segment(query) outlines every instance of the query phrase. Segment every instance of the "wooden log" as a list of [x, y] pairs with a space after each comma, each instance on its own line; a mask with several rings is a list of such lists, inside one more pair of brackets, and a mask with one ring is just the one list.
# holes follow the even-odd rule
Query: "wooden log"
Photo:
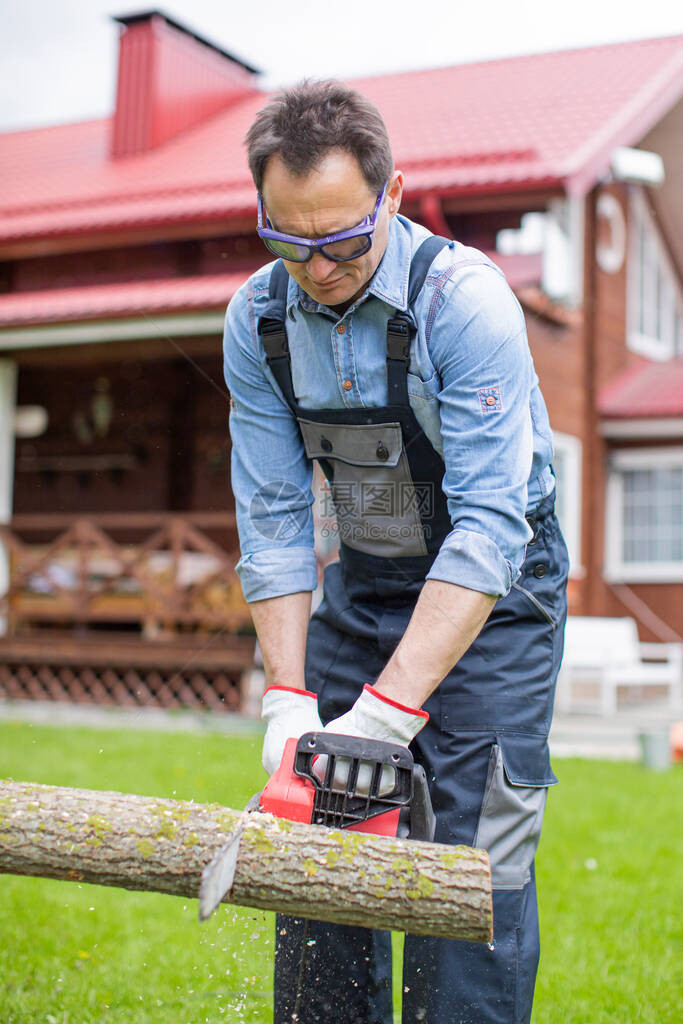
[[488, 854], [482, 850], [376, 836], [290, 822], [268, 814], [239, 812], [217, 805], [205, 805], [124, 794], [0, 781], [0, 873], [28, 875], [165, 893], [196, 899], [202, 871], [237, 824], [244, 823], [233, 887], [224, 902], [339, 923], [461, 939], [492, 941], [492, 899]]

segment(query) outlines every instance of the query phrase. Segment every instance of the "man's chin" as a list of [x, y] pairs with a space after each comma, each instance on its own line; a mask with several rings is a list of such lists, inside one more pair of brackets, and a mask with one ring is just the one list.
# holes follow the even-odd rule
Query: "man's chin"
[[330, 286], [323, 287], [311, 285], [303, 289], [316, 301], [329, 307], [350, 306], [363, 292], [366, 286], [364, 285], [358, 288], [358, 282], [343, 279]]
[[324, 302], [327, 296], [334, 295], [338, 301], [343, 301], [351, 295], [353, 290], [353, 284], [343, 277], [338, 280], [330, 283], [320, 284], [311, 282], [305, 290], [315, 298], [321, 297]]

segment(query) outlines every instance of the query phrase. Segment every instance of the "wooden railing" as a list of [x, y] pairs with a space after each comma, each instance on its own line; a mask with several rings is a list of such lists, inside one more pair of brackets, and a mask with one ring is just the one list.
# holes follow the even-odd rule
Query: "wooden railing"
[[231, 513], [121, 513], [72, 517], [56, 514], [16, 516], [9, 525], [0, 525], [0, 542], [5, 545], [10, 557], [10, 584], [3, 602], [9, 633], [18, 633], [31, 624], [58, 623], [84, 626], [107, 623], [127, 623], [140, 626], [147, 637], [186, 628], [235, 632], [251, 628], [251, 618], [236, 575], [237, 550], [228, 550], [210, 538], [209, 532], [221, 537], [222, 542], [235, 543], [235, 518]]

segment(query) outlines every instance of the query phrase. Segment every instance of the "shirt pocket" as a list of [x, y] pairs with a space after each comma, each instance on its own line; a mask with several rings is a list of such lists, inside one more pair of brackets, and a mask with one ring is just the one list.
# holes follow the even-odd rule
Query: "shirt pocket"
[[423, 380], [419, 375], [409, 372], [407, 374], [407, 385], [408, 393], [411, 399], [416, 399], [425, 404], [435, 401], [441, 389], [441, 382], [438, 374], [434, 371], [432, 375], [427, 380]]

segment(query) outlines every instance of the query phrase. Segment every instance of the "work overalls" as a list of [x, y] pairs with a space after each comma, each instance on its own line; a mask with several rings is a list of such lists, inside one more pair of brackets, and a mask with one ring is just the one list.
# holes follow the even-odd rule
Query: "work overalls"
[[[534, 532], [520, 578], [496, 605], [477, 639], [424, 705], [431, 718], [410, 746], [416, 761], [425, 766], [436, 820], [435, 842], [481, 846], [489, 851], [492, 864], [494, 944], [405, 935], [403, 976], [403, 1024], [526, 1024], [530, 1018], [539, 949], [534, 863], [548, 787], [557, 781], [550, 767], [547, 741], [566, 616], [567, 555], [550, 496], [527, 517]], [[269, 304], [258, 326], [271, 371], [299, 424], [308, 457], [320, 461], [335, 500], [340, 536], [340, 559], [325, 569], [323, 598], [309, 625], [305, 685], [317, 694], [323, 724], [349, 710], [367, 682], [377, 679], [406, 629], [428, 571], [451, 525], [442, 488], [444, 462], [424, 433], [409, 404], [406, 378], [414, 324], [408, 314], [397, 312], [387, 324], [387, 407], [356, 409], [303, 409], [294, 396], [285, 325], [287, 273], [279, 261], [271, 276]], [[392, 1024], [390, 933], [311, 921], [303, 975], [300, 979], [303, 921], [279, 915], [276, 924], [275, 1024], [290, 1023], [298, 984], [302, 986], [298, 1024]], [[446, 240], [431, 237], [417, 251], [411, 267], [408, 310], [412, 308], [431, 263]]]

